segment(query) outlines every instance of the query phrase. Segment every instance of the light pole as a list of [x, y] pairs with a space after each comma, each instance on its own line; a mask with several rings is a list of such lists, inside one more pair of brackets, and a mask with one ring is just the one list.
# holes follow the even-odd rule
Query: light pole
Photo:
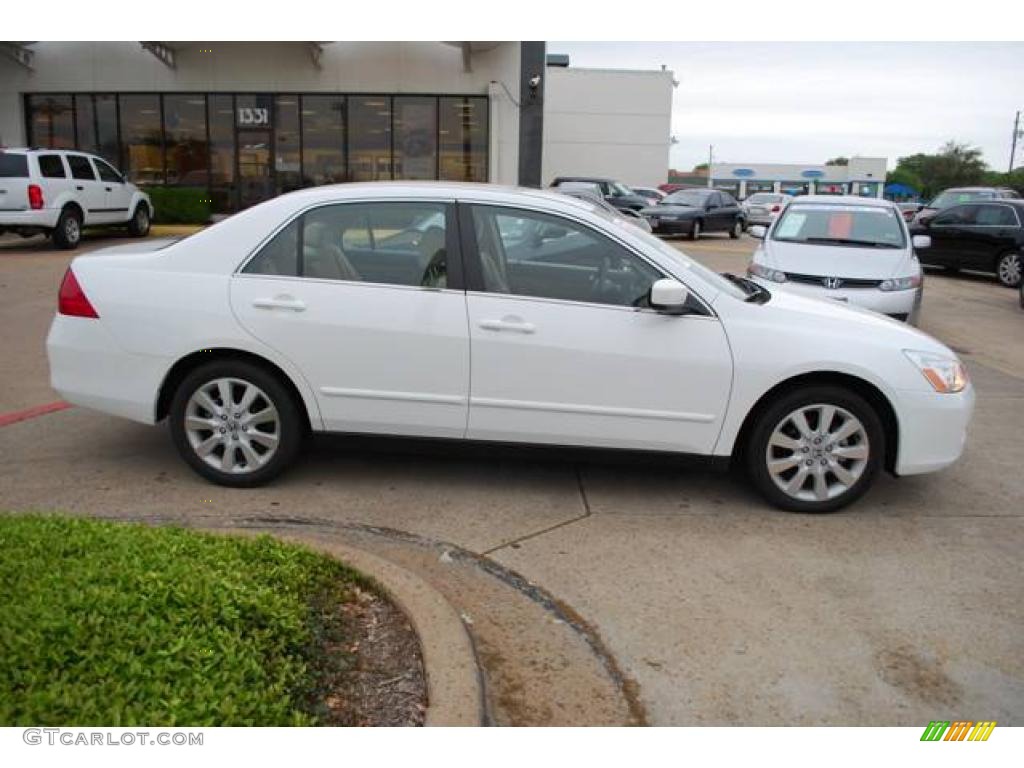
[[1012, 173], [1013, 171], [1017, 141], [1024, 133], [1019, 127], [1021, 112], [1019, 109], [1015, 116], [1014, 127], [1012, 136], [1010, 157], [1009, 164], [1008, 173]]
[[713, 149], [713, 145], [709, 145], [708, 173], [708, 178], [707, 187], [710, 188], [713, 186], [712, 179]]

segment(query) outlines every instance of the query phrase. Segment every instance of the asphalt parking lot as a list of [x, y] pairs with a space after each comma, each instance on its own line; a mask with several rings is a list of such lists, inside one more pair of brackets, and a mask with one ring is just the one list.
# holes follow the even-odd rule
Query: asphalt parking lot
[[[73, 408], [0, 427], [0, 510], [46, 509], [203, 525], [261, 515], [386, 529], [453, 544], [514, 570], [561, 601], [589, 623], [634, 689], [650, 723], [685, 725], [921, 725], [935, 719], [993, 719], [1004, 725], [1024, 725], [1024, 568], [1020, 554], [1024, 545], [1024, 446], [1024, 315], [1014, 293], [983, 276], [928, 274], [921, 326], [963, 355], [978, 389], [978, 403], [966, 457], [940, 475], [882, 480], [864, 500], [842, 513], [817, 517], [786, 514], [767, 507], [736, 478], [670, 466], [380, 450], [364, 451], [336, 440], [318, 441], [295, 469], [269, 488], [235, 492], [203, 483], [177, 459], [164, 428], [150, 428]], [[36, 242], [0, 238], [0, 318], [4, 339], [0, 414], [52, 403], [43, 343], [68, 255]], [[699, 242], [679, 241], [677, 246], [716, 269], [742, 272], [757, 241], [709, 236]], [[110, 242], [92, 238], [85, 249]]]

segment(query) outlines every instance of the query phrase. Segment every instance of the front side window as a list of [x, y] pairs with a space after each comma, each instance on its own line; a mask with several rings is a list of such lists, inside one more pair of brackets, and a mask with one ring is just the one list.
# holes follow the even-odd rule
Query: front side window
[[563, 218], [537, 212], [486, 206], [473, 206], [473, 217], [484, 287], [487, 292], [592, 303], [637, 307], [647, 306], [651, 285], [663, 276], [657, 269], [607, 237], [585, 226]]
[[108, 182], [122, 183], [122, 179], [118, 172], [105, 162], [95, 157], [93, 160], [101, 180]]
[[978, 206], [966, 205], [961, 205], [950, 208], [935, 216], [932, 222], [932, 226], [961, 226], [973, 224]]
[[87, 157], [80, 155], [67, 155], [67, 159], [71, 172], [73, 178], [77, 179], [94, 181], [96, 178], [91, 163]]
[[901, 219], [897, 211], [889, 207], [848, 205], [836, 205], [790, 204], [772, 230], [772, 239], [777, 241], [808, 244], [884, 248], [901, 248], [906, 246]]
[[440, 288], [447, 287], [448, 281], [446, 205], [440, 203], [395, 202], [342, 204], [319, 207], [305, 213], [272, 238], [246, 266], [242, 272], [252, 274], [287, 275], [321, 279]]
[[38, 161], [39, 169], [42, 176], [48, 178], [66, 178], [66, 174], [63, 162], [59, 155], [38, 155]]

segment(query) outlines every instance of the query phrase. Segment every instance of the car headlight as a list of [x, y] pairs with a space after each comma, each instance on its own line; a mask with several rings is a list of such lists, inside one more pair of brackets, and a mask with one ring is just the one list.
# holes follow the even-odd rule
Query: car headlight
[[754, 276], [780, 283], [786, 282], [787, 278], [786, 274], [782, 271], [771, 268], [755, 262], [752, 262], [747, 269], [748, 275]]
[[921, 372], [937, 393], [957, 393], [963, 390], [968, 382], [968, 375], [966, 369], [960, 360], [932, 353], [912, 350], [904, 350], [904, 354]]
[[922, 282], [922, 276], [918, 274], [906, 277], [892, 278], [885, 280], [879, 285], [879, 289], [883, 291], [894, 291], [907, 290], [919, 287]]

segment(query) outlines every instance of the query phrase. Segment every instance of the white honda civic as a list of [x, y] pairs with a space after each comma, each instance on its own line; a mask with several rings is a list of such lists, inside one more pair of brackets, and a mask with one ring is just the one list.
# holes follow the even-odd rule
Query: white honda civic
[[181, 241], [125, 245], [77, 257], [66, 273], [47, 343], [53, 387], [73, 403], [150, 424], [165, 420], [182, 458], [209, 481], [246, 487], [267, 481], [288, 466], [307, 433], [324, 431], [623, 449], [698, 455], [744, 465], [756, 489], [780, 508], [812, 512], [834, 511], [862, 495], [883, 468], [899, 476], [941, 470], [961, 456], [975, 397], [964, 368], [952, 351], [926, 334], [878, 315], [762, 287], [747, 278], [716, 274], [618, 216], [556, 193], [482, 185], [383, 183], [317, 187], [272, 199]]
[[790, 203], [770, 228], [752, 227], [749, 234], [764, 241], [754, 254], [747, 273], [758, 283], [769, 288], [857, 305], [916, 325], [923, 294], [923, 272], [914, 249], [931, 247], [930, 236], [911, 236], [897, 206], [890, 201], [848, 196], [811, 196], [798, 198]]

